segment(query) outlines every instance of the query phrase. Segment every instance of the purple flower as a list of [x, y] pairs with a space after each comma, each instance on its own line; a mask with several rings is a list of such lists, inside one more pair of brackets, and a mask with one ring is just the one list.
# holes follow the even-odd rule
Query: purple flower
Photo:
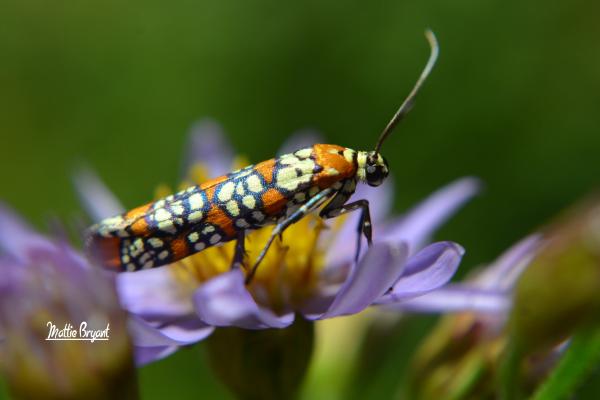
[[[0, 202], [0, 365], [12, 394], [20, 398], [64, 398], [111, 397], [125, 392], [134, 399], [137, 391], [131, 342], [127, 333], [126, 314], [119, 305], [114, 282], [111, 276], [91, 266], [84, 257], [64, 242], [50, 240], [35, 232], [10, 210]], [[58, 331], [70, 331], [69, 337], [85, 338], [92, 331], [104, 331], [107, 341], [52, 341], [46, 340], [63, 337]]]
[[[286, 230], [281, 241], [275, 241], [250, 285], [245, 286], [243, 270], [229, 270], [233, 252], [233, 242], [220, 247], [210, 248], [164, 268], [118, 274], [117, 284], [122, 306], [148, 328], [135, 330], [138, 363], [145, 363], [162, 357], [176, 350], [179, 345], [196, 342], [208, 336], [215, 327], [238, 327], [250, 329], [284, 328], [292, 324], [297, 312], [310, 321], [357, 313], [373, 304], [395, 305], [416, 299], [445, 285], [455, 273], [464, 251], [460, 245], [450, 242], [440, 242], [425, 246], [433, 232], [463, 204], [478, 191], [479, 183], [475, 178], [463, 178], [439, 190], [403, 216], [391, 218], [389, 214], [393, 192], [391, 180], [376, 189], [360, 184], [353, 199], [367, 198], [370, 202], [374, 229], [374, 245], [369, 248], [363, 243], [359, 261], [354, 263], [358, 214], [325, 223], [316, 216], [309, 215]], [[234, 162], [233, 153], [214, 122], [204, 122], [195, 125], [186, 161], [188, 180], [201, 180], [224, 173]], [[78, 190], [90, 215], [97, 220], [123, 211], [97, 179], [89, 176], [76, 179]], [[270, 233], [269, 228], [249, 232], [246, 245], [250, 260], [257, 255]], [[282, 148], [299, 147], [312, 143], [307, 143], [305, 135], [294, 135]], [[154, 340], [154, 335], [166, 336], [173, 341]]]
[[511, 307], [514, 286], [521, 274], [535, 256], [537, 250], [541, 247], [542, 240], [540, 235], [532, 235], [523, 239], [504, 252], [497, 260], [478, 272], [477, 276], [463, 283], [450, 284], [419, 297], [400, 303], [396, 303], [384, 301], [385, 307], [389, 309], [417, 312], [437, 312], [442, 306], [446, 312], [457, 311], [472, 311], [487, 315], [488, 320], [492, 314], [492, 319], [496, 320], [498, 325], [505, 320], [507, 314]]

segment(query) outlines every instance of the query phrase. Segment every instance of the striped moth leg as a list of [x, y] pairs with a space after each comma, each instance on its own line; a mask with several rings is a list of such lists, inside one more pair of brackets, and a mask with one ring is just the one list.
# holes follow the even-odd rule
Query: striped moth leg
[[356, 248], [355, 261], [358, 261], [361, 248], [361, 234], [364, 235], [370, 247], [372, 244], [372, 227], [368, 200], [364, 199], [358, 200], [354, 202], [335, 207], [331, 207], [335, 199], [320, 212], [320, 217], [324, 219], [334, 218], [346, 213], [360, 209], [361, 211], [358, 227], [357, 246]]

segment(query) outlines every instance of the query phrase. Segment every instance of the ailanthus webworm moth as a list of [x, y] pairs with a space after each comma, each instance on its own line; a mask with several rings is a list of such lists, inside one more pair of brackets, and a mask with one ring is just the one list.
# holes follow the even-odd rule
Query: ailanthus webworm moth
[[359, 181], [374, 187], [380, 185], [388, 175], [388, 163], [379, 152], [382, 144], [400, 120], [408, 113], [420, 88], [435, 64], [438, 53], [437, 41], [432, 31], [425, 31], [431, 50], [429, 59], [414, 87], [381, 134], [373, 151], [357, 151], [337, 145], [318, 144], [253, 165], [189, 188], [160, 200], [139, 207], [117, 216], [103, 220], [89, 229], [87, 242], [91, 253], [106, 267], [120, 271], [133, 271], [166, 265], [212, 246], [236, 239], [237, 243], [232, 267], [238, 267], [242, 264], [246, 231], [261, 228], [268, 225], [275, 225], [270, 237], [247, 276], [249, 282], [274, 239], [289, 226], [307, 214], [324, 205], [318, 215], [324, 219], [333, 218], [350, 211], [361, 210], [356, 256], [360, 251], [360, 234], [364, 235], [371, 246], [372, 232], [368, 200], [362, 199], [347, 204]]

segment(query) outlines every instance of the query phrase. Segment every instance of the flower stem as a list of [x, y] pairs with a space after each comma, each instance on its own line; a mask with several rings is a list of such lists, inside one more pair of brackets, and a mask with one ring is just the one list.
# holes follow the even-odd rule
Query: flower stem
[[312, 352], [314, 332], [314, 324], [299, 317], [291, 326], [281, 329], [252, 330], [236, 328], [218, 328], [207, 341], [209, 359], [212, 368], [226, 386], [232, 391], [236, 398], [244, 400], [255, 400], [296, 399], [309, 363]]

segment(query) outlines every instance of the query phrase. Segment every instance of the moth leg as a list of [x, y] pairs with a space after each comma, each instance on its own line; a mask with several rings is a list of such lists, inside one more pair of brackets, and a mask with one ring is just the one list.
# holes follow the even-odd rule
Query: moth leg
[[276, 237], [282, 234], [285, 229], [305, 216], [323, 203], [333, 192], [332, 188], [327, 188], [309, 199], [308, 201], [292, 214], [284, 220], [277, 224], [273, 230], [266, 244], [261, 251], [254, 264], [254, 265], [246, 278], [245, 283], [249, 284], [254, 276], [259, 265], [264, 258], [269, 248]]
[[355, 261], [357, 261], [360, 254], [361, 246], [361, 234], [364, 235], [370, 247], [372, 244], [372, 227], [368, 200], [362, 199], [357, 201], [334, 208], [326, 207], [319, 215], [324, 219], [334, 218], [343, 214], [360, 209], [361, 211], [358, 227], [357, 245], [356, 248]]
[[245, 247], [245, 230], [241, 230], [238, 234], [235, 245], [235, 250], [231, 265], [231, 269], [241, 268], [243, 265], [244, 258], [246, 254]]

